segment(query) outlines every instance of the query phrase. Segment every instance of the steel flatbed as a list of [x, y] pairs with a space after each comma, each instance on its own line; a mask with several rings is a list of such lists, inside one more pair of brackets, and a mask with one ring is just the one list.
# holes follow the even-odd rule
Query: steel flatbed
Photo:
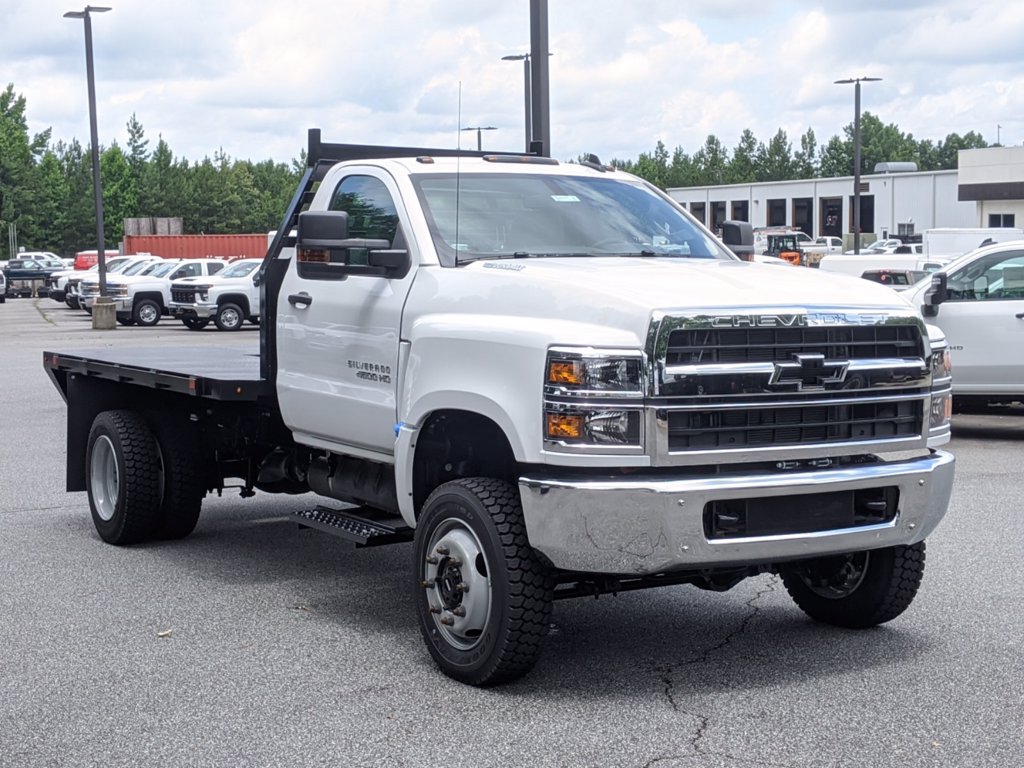
[[260, 359], [258, 347], [225, 346], [183, 347], [167, 346], [134, 348], [118, 347], [89, 348], [70, 352], [43, 352], [44, 369], [67, 400], [69, 375], [77, 375], [220, 401], [255, 401], [272, 394], [272, 385], [260, 376]]

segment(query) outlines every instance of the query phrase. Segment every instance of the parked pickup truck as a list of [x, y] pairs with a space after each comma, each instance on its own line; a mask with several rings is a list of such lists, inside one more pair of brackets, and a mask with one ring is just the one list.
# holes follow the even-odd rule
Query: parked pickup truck
[[189, 277], [172, 283], [169, 310], [171, 315], [181, 320], [185, 326], [192, 330], [200, 330], [206, 327], [212, 319], [219, 330], [232, 331], [239, 330], [247, 319], [258, 324], [260, 311], [260, 289], [258, 285], [257, 272], [262, 263], [262, 259], [245, 259], [236, 261], [213, 277]]
[[[68, 302], [68, 285], [89, 278], [96, 278], [99, 268], [97, 263], [83, 270], [64, 270], [52, 273], [47, 279], [46, 283], [49, 298], [59, 302]], [[132, 256], [115, 256], [105, 259], [105, 266], [108, 275], [117, 274], [127, 267], [139, 261], [150, 261], [154, 258], [148, 254]]]
[[6, 294], [13, 296], [30, 297], [36, 292], [37, 288], [43, 285], [50, 274], [66, 269], [64, 265], [55, 255], [52, 259], [46, 257], [25, 256], [17, 258], [10, 259], [3, 268], [6, 281]]
[[[314, 492], [324, 499], [296, 516], [297, 522], [366, 546], [412, 541], [407, 582], [426, 649], [446, 675], [477, 686], [511, 680], [531, 670], [549, 631], [554, 601], [678, 583], [721, 592], [756, 574], [777, 573], [800, 609], [818, 621], [855, 629], [893, 620], [910, 606], [923, 577], [925, 541], [947, 511], [955, 459], [938, 448], [949, 440], [950, 361], [945, 338], [892, 290], [874, 283], [741, 261], [655, 186], [619, 170], [521, 154], [326, 144], [311, 130], [305, 172], [259, 271], [263, 305], [258, 347], [101, 349], [44, 352], [43, 365], [67, 402], [67, 489], [85, 492], [98, 536], [115, 545], [185, 537], [198, 522], [204, 493], [241, 486], [241, 494]], [[732, 227], [745, 248], [754, 242], [748, 223]]]
[[[168, 314], [171, 281], [190, 276], [212, 276], [228, 265], [226, 261], [219, 259], [165, 259], [135, 274], [114, 275], [108, 282], [108, 291], [114, 302], [117, 322], [123, 325], [153, 326], [159, 323], [162, 316]], [[99, 294], [97, 282], [91, 279], [82, 283], [82, 303], [90, 312]]]
[[814, 267], [818, 267], [822, 258], [827, 255], [842, 253], [843, 247], [841, 238], [832, 236], [823, 236], [814, 239], [812, 242], [802, 244], [801, 247], [805, 255], [806, 266]]
[[1024, 402], [1024, 240], [997, 243], [978, 249], [959, 258], [932, 275], [931, 281], [920, 282], [903, 292], [903, 296], [920, 309], [927, 318], [941, 328], [957, 358], [957, 375], [952, 389], [956, 408], [964, 412], [994, 404]]

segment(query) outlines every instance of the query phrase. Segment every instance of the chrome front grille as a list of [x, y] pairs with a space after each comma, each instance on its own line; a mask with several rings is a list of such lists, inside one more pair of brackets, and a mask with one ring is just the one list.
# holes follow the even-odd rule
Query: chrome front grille
[[712, 450], [858, 441], [920, 435], [922, 423], [922, 410], [919, 403], [912, 400], [877, 402], [848, 402], [833, 404], [790, 404], [751, 408], [726, 408], [717, 410], [671, 411], [667, 413], [668, 446], [670, 451]]
[[897, 310], [891, 313], [809, 311], [797, 314], [666, 316], [653, 320], [647, 350], [653, 365], [648, 434], [654, 435], [653, 460], [659, 464], [827, 457], [885, 450], [903, 450], [924, 446], [926, 439], [931, 378], [924, 324], [910, 311]]
[[669, 335], [665, 366], [696, 364], [767, 362], [790, 362], [794, 353], [821, 354], [827, 359], [879, 359], [923, 356], [922, 339], [917, 327], [909, 325], [760, 328], [675, 329]]

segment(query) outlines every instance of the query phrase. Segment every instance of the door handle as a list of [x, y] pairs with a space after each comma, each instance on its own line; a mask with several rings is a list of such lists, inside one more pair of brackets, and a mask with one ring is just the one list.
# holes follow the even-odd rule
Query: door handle
[[1024, 319], [1024, 312], [1020, 312], [1022, 313], [1018, 313], [1014, 316], [1018, 319]]
[[308, 293], [302, 292], [295, 294], [288, 295], [288, 302], [292, 305], [298, 307], [307, 307], [311, 304], [313, 299]]

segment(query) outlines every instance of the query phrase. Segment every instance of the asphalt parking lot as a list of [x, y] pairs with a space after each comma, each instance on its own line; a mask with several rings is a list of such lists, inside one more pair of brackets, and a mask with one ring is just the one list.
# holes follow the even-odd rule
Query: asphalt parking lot
[[84, 493], [64, 493], [64, 406], [42, 369], [42, 350], [102, 346], [241, 344], [257, 349], [257, 330], [192, 332], [166, 318], [158, 327], [93, 331], [88, 316], [51, 301], [24, 299], [0, 307], [0, 766], [660, 766], [1019, 766], [1024, 752], [1024, 415], [956, 416], [952, 449], [959, 461], [952, 510], [930, 540], [923, 588], [908, 612], [880, 629], [848, 631], [813, 624], [795, 607], [778, 580], [766, 574], [719, 595], [684, 586], [555, 604], [553, 629], [537, 669], [519, 683], [485, 691], [458, 685], [435, 670], [418, 634], [409, 593], [410, 545], [359, 550], [318, 532], [296, 528], [287, 514], [311, 504], [306, 497], [207, 498], [197, 532], [183, 541], [119, 549], [102, 543], [92, 528]]

